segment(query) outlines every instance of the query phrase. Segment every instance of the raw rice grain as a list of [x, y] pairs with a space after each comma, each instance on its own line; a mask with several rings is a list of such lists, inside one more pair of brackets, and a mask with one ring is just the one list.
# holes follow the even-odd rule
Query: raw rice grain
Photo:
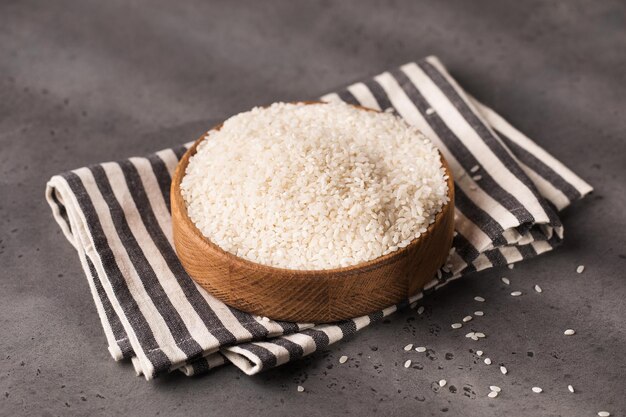
[[349, 266], [374, 259], [405, 247], [424, 233], [448, 200], [447, 180], [438, 149], [418, 130], [393, 114], [367, 111], [341, 103], [307, 105], [303, 103], [275, 103], [266, 108], [256, 108], [229, 118], [220, 129], [209, 131], [189, 161], [181, 186], [189, 217], [202, 234], [225, 251], [261, 264], [292, 269], [317, 270]]

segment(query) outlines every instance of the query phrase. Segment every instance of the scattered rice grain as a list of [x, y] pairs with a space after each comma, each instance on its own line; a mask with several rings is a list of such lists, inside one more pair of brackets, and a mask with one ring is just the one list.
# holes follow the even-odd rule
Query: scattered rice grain
[[575, 391], [573, 386], [572, 385], [568, 385], [568, 390], [572, 393], [576, 392]]
[[485, 302], [485, 298], [484, 298], [480, 296], [476, 296], [475, 298], [474, 296], [474, 300], [480, 302]]
[[471, 173], [473, 173], [477, 172], [480, 168], [480, 166], [478, 165], [474, 165], [470, 170]]
[[413, 346], [413, 344], [409, 344], [405, 346], [404, 349], [405, 351], [409, 351], [412, 350]]
[[468, 316], [470, 315], [466, 316], [461, 320], [466, 323], [467, 322], [471, 321], [472, 320], [472, 316]]
[[452, 324], [451, 325], [452, 329], [457, 329], [462, 327], [462, 324], [460, 323], [454, 323]]
[[542, 293], [542, 289], [539, 285], [535, 285], [534, 288], [535, 291], [539, 293]]
[[409, 368], [410, 367], [412, 362], [410, 361], [412, 360], [407, 360], [406, 362], [405, 360], [404, 366], [405, 368]]
[[501, 280], [504, 284], [509, 285], [510, 285], [510, 280], [506, 277], [502, 277]]
[[500, 366], [500, 370], [503, 375], [506, 375], [508, 372], [507, 368], [504, 366]]
[[488, 365], [490, 365], [492, 363], [491, 359], [487, 357], [487, 358], [484, 359], [484, 363]]
[[511, 293], [511, 296], [518, 297], [516, 296], [521, 296], [522, 294], [522, 292], [520, 291], [515, 291]]
[[415, 350], [420, 353], [422, 353], [426, 351], [426, 348], [422, 346], [418, 347]]
[[575, 330], [572, 329], [568, 329], [564, 331], [564, 335], [568, 336], [573, 335], [575, 334]]
[[484, 312], [482, 311], [475, 311], [474, 314], [476, 316], [483, 316], [484, 314]]
[[480, 357], [483, 355], [483, 351], [482, 350], [478, 350], [477, 352], [476, 350], [476, 355]]
[[541, 393], [543, 391], [542, 388], [538, 387], [532, 387], [532, 391], [535, 393]]
[[609, 417], [611, 414], [609, 412], [605, 411], [600, 411], [597, 413], [599, 417]]
[[304, 390], [305, 390], [303, 386], [299, 385], [297, 387], [297, 391], [300, 392], [304, 392]]
[[339, 363], [344, 364], [348, 359], [349, 358], [345, 355], [344, 355], [339, 358]]
[[444, 387], [447, 383], [448, 382], [444, 379], [441, 379], [439, 382], [439, 386], [442, 387]]
[[424, 306], [420, 306], [417, 310], [417, 314], [420, 315], [424, 312], [425, 308]]
[[500, 392], [501, 392], [501, 388], [498, 386], [493, 385], [489, 387], [491, 391]]
[[583, 265], [579, 265], [576, 270], [576, 272], [580, 274], [584, 272], [585, 268], [585, 266]]

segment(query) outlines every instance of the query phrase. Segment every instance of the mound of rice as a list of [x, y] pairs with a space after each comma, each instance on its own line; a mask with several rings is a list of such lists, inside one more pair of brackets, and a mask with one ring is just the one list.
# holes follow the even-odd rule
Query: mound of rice
[[296, 104], [276, 103], [266, 108], [256, 108], [229, 118], [219, 131], [209, 131], [190, 161], [180, 187], [190, 218], [204, 236], [226, 251], [257, 263], [291, 269], [316, 270], [350, 266], [396, 251], [424, 233], [448, 199], [446, 177], [437, 149], [420, 132], [392, 114], [366, 111], [344, 104]]

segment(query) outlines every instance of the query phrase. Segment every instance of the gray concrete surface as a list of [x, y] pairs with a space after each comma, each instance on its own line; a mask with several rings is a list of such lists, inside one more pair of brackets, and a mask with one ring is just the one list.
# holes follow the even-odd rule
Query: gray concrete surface
[[[276, 2], [178, 1], [1, 1], [0, 12], [0, 416], [114, 415], [145, 416], [337, 415], [592, 416], [604, 409], [619, 417], [626, 414], [626, 257], [624, 208], [626, 204], [626, 4], [622, 1], [408, 1]], [[129, 364], [112, 361], [76, 254], [60, 233], [43, 199], [44, 184], [51, 175], [90, 163], [127, 157], [194, 139], [215, 121], [260, 103], [314, 97], [346, 83], [428, 54], [437, 54], [469, 91], [501, 112], [596, 187], [595, 195], [563, 212], [567, 241], [559, 250], [515, 267], [477, 274], [452, 285], [425, 301], [426, 314], [403, 313], [315, 356], [251, 378], [230, 366], [203, 377], [190, 379], [177, 374], [151, 382], [135, 377]], [[477, 308], [473, 295], [486, 297], [481, 327], [489, 337], [474, 344], [448, 325]], [[430, 357], [401, 350], [408, 342], [433, 348]], [[490, 367], [478, 362], [470, 350], [480, 348], [495, 361]], [[496, 400], [485, 397], [492, 383], [504, 390]], [[434, 391], [432, 383], [447, 378], [447, 387]], [[408, 356], [418, 364], [410, 370], [401, 366]], [[500, 361], [510, 369], [507, 376], [497, 372]], [[507, 295], [514, 288], [526, 293], [517, 299]], [[502, 286], [499, 277], [510, 276], [512, 287]], [[576, 336], [563, 337], [565, 328], [576, 328]], [[351, 358], [344, 366], [336, 361], [343, 353]], [[577, 264], [586, 264], [584, 275], [574, 273]], [[541, 295], [532, 292], [534, 283], [544, 288]], [[543, 394], [532, 394], [531, 386], [543, 387]], [[297, 394], [298, 383], [307, 389]]]

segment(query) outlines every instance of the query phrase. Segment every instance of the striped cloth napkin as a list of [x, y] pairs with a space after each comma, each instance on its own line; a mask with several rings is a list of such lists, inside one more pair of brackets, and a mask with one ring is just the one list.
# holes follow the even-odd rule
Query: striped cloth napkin
[[556, 212], [591, 191], [589, 185], [497, 114], [468, 95], [449, 74], [437, 58], [429, 57], [352, 85], [341, 91], [323, 96], [326, 101], [339, 100], [381, 110], [393, 111], [420, 129], [436, 143], [447, 159], [456, 181], [456, 235], [449, 261], [423, 291], [404, 302], [366, 316], [332, 324], [314, 324], [273, 321], [236, 310], [220, 302], [194, 283], [181, 266], [173, 249], [169, 199], [171, 175], [178, 161], [190, 144], [163, 150], [147, 156], [89, 166], [52, 177], [47, 185], [46, 196], [57, 222], [80, 257], [112, 355], [115, 360], [130, 358], [138, 374], [148, 379], [175, 370], [194, 376], [227, 363], [232, 363], [248, 374], [254, 374], [313, 353], [347, 337], [403, 307], [412, 305], [424, 295], [470, 272], [519, 261], [550, 250], [561, 242], [564, 230]]

